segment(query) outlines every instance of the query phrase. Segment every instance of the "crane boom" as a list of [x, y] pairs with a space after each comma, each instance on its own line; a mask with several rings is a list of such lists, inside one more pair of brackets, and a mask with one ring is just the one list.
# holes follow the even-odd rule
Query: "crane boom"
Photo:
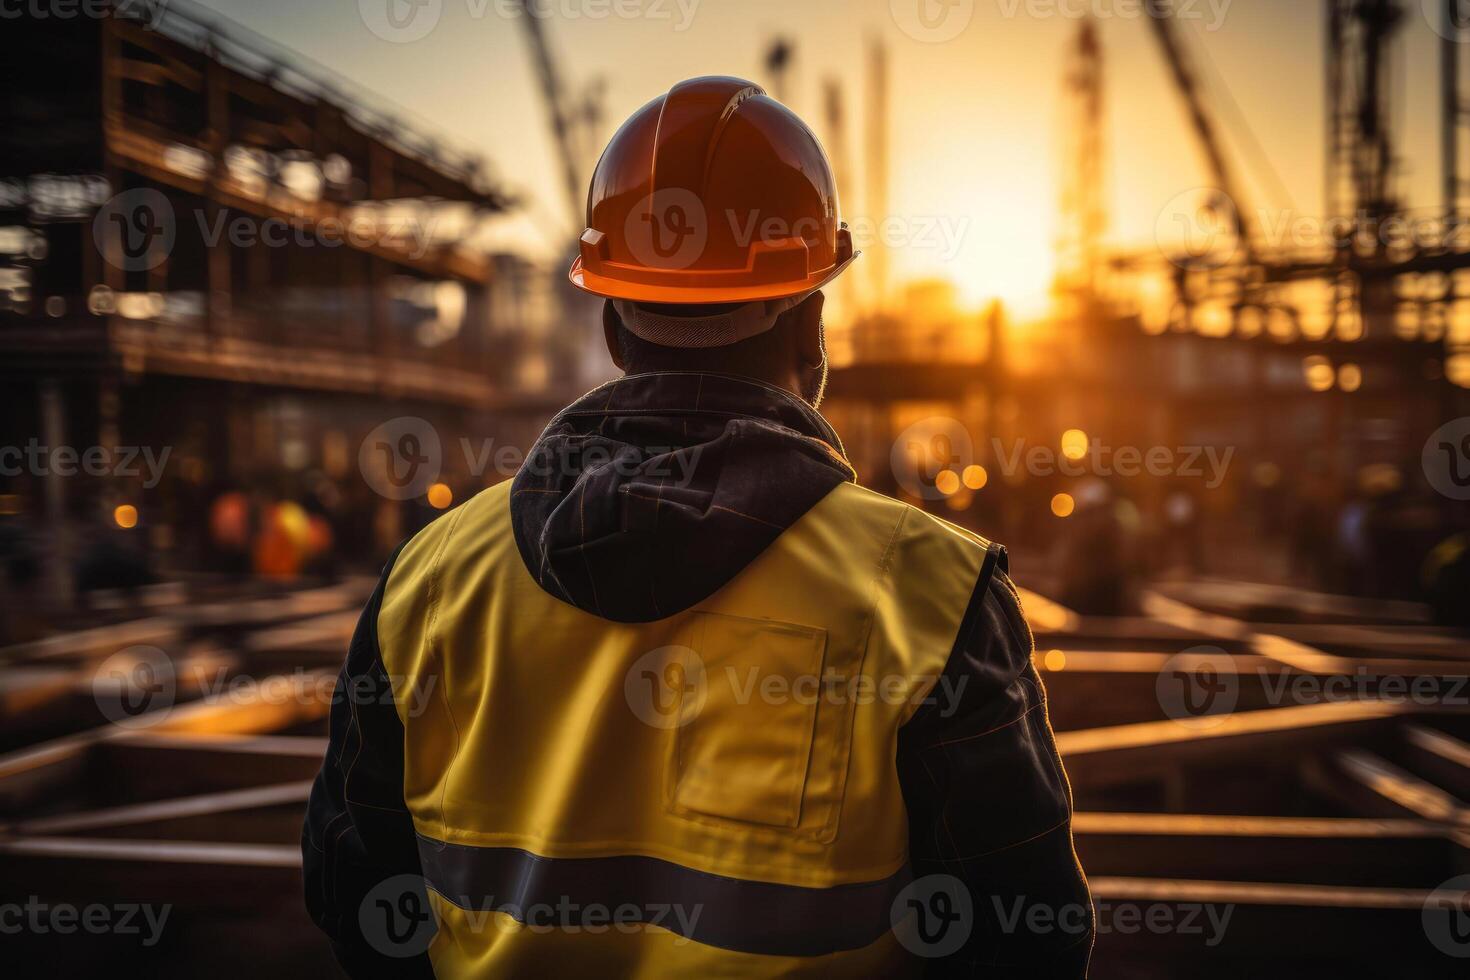
[[1248, 260], [1254, 257], [1252, 229], [1246, 214], [1245, 201], [1223, 149], [1215, 124], [1204, 103], [1200, 84], [1179, 39], [1170, 0], [1145, 0], [1149, 21], [1155, 36], [1160, 45], [1174, 82], [1182, 98], [1216, 184], [1232, 203], [1232, 219], [1235, 225], [1235, 231]]
[[573, 221], [578, 222], [584, 209], [585, 186], [573, 137], [571, 114], [567, 105], [564, 85], [549, 46], [538, 15], [533, 8], [534, 0], [521, 0], [522, 12], [521, 20], [525, 28], [561, 163], [563, 183]]

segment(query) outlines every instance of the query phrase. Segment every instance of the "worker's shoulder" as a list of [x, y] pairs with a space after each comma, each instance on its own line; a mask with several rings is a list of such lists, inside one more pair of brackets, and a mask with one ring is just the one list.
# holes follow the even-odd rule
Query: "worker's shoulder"
[[480, 491], [458, 506], [439, 516], [417, 532], [403, 545], [394, 566], [395, 577], [402, 578], [408, 575], [425, 573], [444, 562], [473, 553], [483, 554], [484, 543], [510, 536], [509, 499], [511, 481], [507, 480]]
[[833, 493], [839, 506], [853, 511], [872, 513], [892, 523], [905, 536], [929, 538], [966, 551], [988, 552], [1000, 547], [988, 539], [975, 532], [945, 520], [924, 510], [855, 483], [844, 483]]

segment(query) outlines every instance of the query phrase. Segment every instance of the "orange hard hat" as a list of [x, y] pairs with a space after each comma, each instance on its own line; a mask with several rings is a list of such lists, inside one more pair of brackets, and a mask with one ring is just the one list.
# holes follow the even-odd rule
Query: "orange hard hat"
[[614, 135], [593, 173], [587, 204], [587, 224], [568, 278], [586, 292], [619, 300], [668, 304], [721, 304], [783, 299], [811, 293], [836, 276], [856, 257], [850, 232], [841, 222], [834, 178], [828, 158], [814, 134], [798, 117], [751, 82], [731, 77], [707, 76], [683, 81], [633, 114]]

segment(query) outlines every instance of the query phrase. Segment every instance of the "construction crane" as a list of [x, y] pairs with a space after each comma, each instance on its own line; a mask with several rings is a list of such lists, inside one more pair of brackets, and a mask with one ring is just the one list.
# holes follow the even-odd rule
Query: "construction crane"
[[1104, 198], [1103, 104], [1103, 55], [1096, 24], [1089, 18], [1081, 22], [1065, 82], [1068, 108], [1064, 136], [1068, 143], [1069, 173], [1063, 187], [1061, 205], [1061, 232], [1058, 240], [1059, 272], [1067, 281], [1065, 285], [1090, 290], [1095, 288], [1100, 263], [1101, 239], [1108, 223]]
[[[1187, 323], [1205, 305], [1217, 322], [1222, 305], [1237, 322], [1271, 320], [1277, 340], [1303, 335], [1308, 342], [1369, 341], [1391, 348], [1402, 341], [1443, 342], [1445, 375], [1470, 388], [1470, 332], [1463, 313], [1466, 293], [1460, 273], [1470, 269], [1470, 248], [1455, 231], [1466, 218], [1470, 184], [1470, 110], [1459, 44], [1470, 37], [1470, 14], [1464, 0], [1424, 1], [1442, 38], [1441, 99], [1444, 233], [1432, 238], [1430, 227], [1417, 227], [1412, 241], [1390, 240], [1385, 223], [1403, 213], [1395, 182], [1400, 169], [1393, 116], [1397, 45], [1408, 19], [1406, 0], [1323, 0], [1325, 23], [1326, 140], [1324, 217], [1344, 231], [1319, 249], [1290, 251], [1275, 249], [1253, 232], [1243, 189], [1227, 155], [1220, 127], [1209, 111], [1202, 78], [1186, 54], [1171, 0], [1145, 0], [1150, 28], [1161, 49], [1217, 188], [1234, 205], [1223, 215], [1237, 224], [1239, 247], [1229, 261], [1176, 259], [1172, 274], [1179, 313]], [[1092, 53], [1085, 38], [1075, 50], [1066, 85], [1076, 112], [1093, 100]], [[1158, 275], [1157, 252], [1110, 256], [1107, 266], [1124, 274]], [[1072, 181], [1081, 183], [1093, 166], [1086, 153], [1072, 154]], [[1069, 189], [1064, 215], [1070, 226], [1078, 223], [1076, 194]], [[1325, 283], [1325, 293], [1295, 288], [1300, 283]]]
[[1229, 207], [1221, 209], [1230, 220], [1247, 262], [1254, 261], [1253, 232], [1242, 187], [1237, 180], [1218, 134], [1217, 127], [1205, 104], [1198, 76], [1179, 39], [1171, 0], [1145, 0], [1148, 21], [1160, 46], [1176, 87], [1182, 99], [1218, 190], [1228, 199]]
[[1398, 0], [1328, 0], [1326, 30], [1328, 141], [1326, 184], [1328, 216], [1357, 217], [1375, 223], [1399, 210], [1391, 189], [1394, 160], [1391, 121], [1391, 43], [1404, 18], [1404, 9]]
[[567, 203], [574, 222], [578, 222], [584, 209], [586, 183], [584, 164], [593, 149], [590, 144], [601, 118], [602, 85], [600, 80], [594, 80], [577, 100], [571, 97], [551, 50], [533, 0], [521, 0], [522, 14], [520, 20], [524, 26], [560, 161]]

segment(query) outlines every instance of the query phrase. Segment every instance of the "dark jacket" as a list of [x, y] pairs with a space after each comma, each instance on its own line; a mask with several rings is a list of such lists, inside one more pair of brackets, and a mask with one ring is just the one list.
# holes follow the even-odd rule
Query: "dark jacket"
[[[645, 623], [685, 610], [718, 590], [839, 483], [855, 479], [836, 434], [817, 412], [786, 392], [712, 374], [648, 374], [620, 381], [615, 410], [604, 387], [586, 395], [552, 420], [515, 478], [512, 517], [518, 551], [531, 574], [548, 593], [608, 620]], [[969, 941], [957, 954], [931, 964], [932, 975], [1077, 977], [1085, 974], [1092, 943], [1092, 904], [1072, 846], [1070, 792], [1047, 717], [1044, 687], [1031, 661], [1033, 640], [997, 546], [975, 589], [938, 690], [956, 692], [957, 702], [933, 698], [899, 732], [896, 762], [910, 824], [910, 859], [914, 874], [958, 877], [970, 895], [974, 921]], [[359, 912], [377, 885], [392, 876], [419, 874], [413, 825], [402, 800], [403, 734], [377, 645], [376, 621], [391, 561], [356, 630], [332, 709], [330, 747], [311, 796], [303, 838], [307, 905], [316, 923], [332, 938], [340, 961], [353, 975], [429, 973], [425, 956], [384, 957], [382, 937], [362, 935]], [[1024, 913], [1036, 905], [1050, 912], [1034, 919]], [[1028, 931], [1032, 920], [1049, 923], [1039, 932]], [[349, 785], [344, 760], [354, 760]]]

